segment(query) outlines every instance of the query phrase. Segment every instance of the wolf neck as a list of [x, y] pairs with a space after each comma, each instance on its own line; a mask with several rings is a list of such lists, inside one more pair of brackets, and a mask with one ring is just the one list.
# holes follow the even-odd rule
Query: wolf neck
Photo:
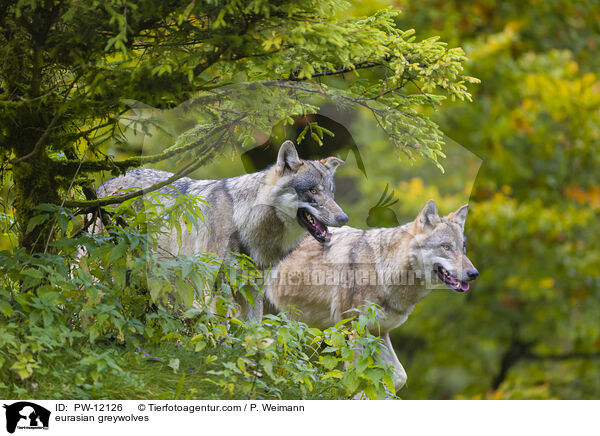
[[247, 253], [260, 267], [269, 267], [275, 265], [292, 251], [298, 244], [301, 238], [308, 233], [298, 224], [296, 216], [297, 210], [295, 205], [277, 185], [277, 181], [272, 168], [260, 172], [239, 177], [246, 179], [239, 182], [239, 200], [233, 212], [233, 218], [239, 230], [242, 246], [246, 248]]
[[416, 304], [428, 295], [432, 291], [428, 288], [424, 275], [428, 272], [420, 271], [417, 264], [418, 256], [416, 252], [418, 248], [415, 243], [414, 238], [411, 234], [412, 223], [408, 223], [398, 228], [388, 229], [387, 242], [389, 252], [397, 254], [390, 256], [385, 256], [378, 267], [398, 273], [400, 273], [400, 280], [386, 286], [384, 290], [386, 303], [394, 310], [398, 312], [412, 312]]

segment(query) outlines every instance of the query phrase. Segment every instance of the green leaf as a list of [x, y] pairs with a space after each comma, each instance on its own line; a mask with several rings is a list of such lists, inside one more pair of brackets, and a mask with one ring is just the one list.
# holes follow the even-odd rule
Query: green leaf
[[8, 302], [1, 300], [0, 301], [0, 311], [4, 316], [9, 317], [11, 316], [13, 312], [13, 308], [12, 307]]
[[343, 378], [344, 374], [343, 372], [338, 369], [334, 369], [332, 370], [327, 372], [321, 377], [325, 380], [331, 378], [339, 379]]
[[176, 389], [174, 393], [173, 398], [174, 400], [179, 399], [180, 396], [183, 389], [186, 373], [184, 372], [182, 372], [181, 376], [177, 384]]
[[40, 279], [44, 277], [45, 275], [43, 272], [38, 269], [32, 268], [25, 268], [21, 273], [22, 275], [36, 279]]
[[112, 276], [115, 288], [121, 290], [125, 288], [126, 283], [126, 279], [127, 269], [123, 266], [118, 265], [111, 268]]
[[111, 264], [118, 260], [122, 258], [125, 253], [126, 253], [128, 246], [127, 242], [124, 240], [118, 243], [112, 250], [111, 250], [109, 255], [108, 262]]
[[374, 400], [378, 399], [377, 391], [373, 385], [369, 385], [365, 387], [364, 392], [365, 394], [370, 400]]
[[324, 355], [326, 356], [320, 356], [319, 360], [320, 360], [321, 364], [327, 369], [332, 369], [337, 365], [338, 361], [338, 359], [333, 356], [329, 355]]
[[337, 347], [341, 347], [346, 345], [346, 343], [345, 336], [341, 333], [337, 331], [333, 331], [335, 332], [332, 332], [330, 342], [332, 346]]
[[389, 391], [389, 392], [394, 393], [395, 393], [395, 389], [393, 380], [392, 379], [389, 375], [385, 374], [381, 379], [384, 384]]
[[286, 327], [282, 327], [278, 330], [277, 335], [278, 341], [280, 344], [285, 345], [289, 342], [290, 337], [290, 333], [288, 328]]
[[35, 216], [34, 216], [29, 220], [28, 225], [26, 231], [26, 233], [30, 233], [34, 228], [48, 220], [49, 216], [48, 214], [40, 214]]
[[342, 381], [347, 393], [348, 394], [352, 394], [356, 392], [359, 386], [360, 382], [357, 373], [354, 371], [347, 371], [344, 375]]

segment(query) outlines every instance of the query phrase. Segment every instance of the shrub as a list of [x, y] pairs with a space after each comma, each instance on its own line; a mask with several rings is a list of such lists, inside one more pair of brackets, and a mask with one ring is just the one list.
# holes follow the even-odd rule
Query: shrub
[[28, 254], [22, 249], [0, 252], [0, 371], [0, 395], [5, 397], [100, 398], [349, 398], [362, 391], [370, 398], [392, 397], [391, 369], [380, 357], [380, 340], [368, 333], [366, 326], [375, 321], [375, 310], [323, 331], [289, 319], [284, 315], [267, 315], [261, 322], [237, 320], [232, 295], [254, 286], [259, 290], [259, 273], [249, 258], [233, 253], [225, 259], [208, 254], [166, 257], [157, 251], [158, 238], [162, 232], [173, 232], [181, 242], [182, 226], [203, 225], [197, 197], [154, 194], [143, 200], [129, 201], [103, 212], [111, 220], [101, 227], [87, 221], [97, 233], [88, 232], [68, 209], [43, 204], [31, 227], [47, 220], [53, 221], [58, 234], [46, 253]]

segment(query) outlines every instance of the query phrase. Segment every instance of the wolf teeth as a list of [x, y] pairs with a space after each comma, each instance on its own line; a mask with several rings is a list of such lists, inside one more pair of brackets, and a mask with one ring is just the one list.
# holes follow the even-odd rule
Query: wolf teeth
[[305, 215], [307, 219], [310, 223], [314, 225], [315, 224], [312, 216], [307, 212], [305, 212]]

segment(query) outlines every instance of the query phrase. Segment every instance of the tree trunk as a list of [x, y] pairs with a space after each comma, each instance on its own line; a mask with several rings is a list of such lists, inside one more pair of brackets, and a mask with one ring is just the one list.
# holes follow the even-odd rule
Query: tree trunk
[[[14, 199], [13, 207], [18, 228], [19, 246], [23, 247], [30, 253], [43, 252], [49, 238], [53, 220], [49, 220], [27, 232], [28, 223], [31, 218], [40, 212], [34, 209], [38, 204], [47, 203], [60, 204], [59, 190], [47, 151], [47, 144], [41, 143], [36, 152], [22, 161], [17, 160], [31, 153], [42, 136], [44, 131], [48, 129], [49, 123], [41, 113], [35, 114], [29, 111], [23, 118], [19, 124], [25, 127], [20, 130], [16, 127], [9, 135], [9, 143], [13, 148], [17, 162], [13, 163]], [[30, 126], [40, 126], [35, 128]]]

